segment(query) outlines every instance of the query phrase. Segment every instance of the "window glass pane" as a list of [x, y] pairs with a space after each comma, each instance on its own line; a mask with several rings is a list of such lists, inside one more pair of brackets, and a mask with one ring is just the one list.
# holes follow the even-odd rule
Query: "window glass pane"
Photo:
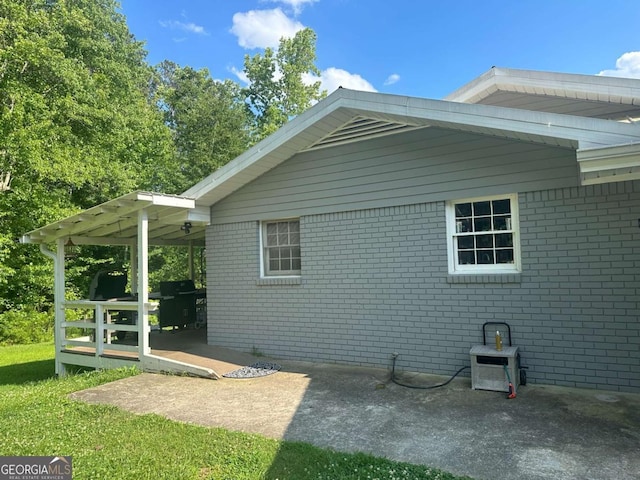
[[504, 264], [513, 263], [514, 261], [513, 250], [511, 249], [506, 249], [502, 250], [497, 250], [496, 253], [496, 259], [497, 259], [496, 263], [500, 264]]
[[460, 265], [475, 264], [475, 253], [472, 251], [461, 251], [463, 252], [458, 252], [458, 262]]
[[465, 217], [469, 217], [473, 214], [472, 213], [471, 203], [464, 203], [460, 204], [456, 204], [455, 206], [455, 210], [456, 218]]
[[495, 200], [492, 202], [493, 206], [493, 213], [496, 214], [505, 214], [510, 213], [510, 200], [508, 199], [504, 199], [500, 200]]
[[473, 205], [473, 212], [474, 216], [487, 216], [491, 214], [491, 202], [487, 201], [483, 201], [481, 202], [474, 202]]
[[491, 250], [478, 250], [477, 254], [477, 258], [478, 264], [494, 264], [494, 252]]
[[[448, 217], [448, 221], [453, 221], [455, 246], [457, 265], [461, 266], [511, 264], [515, 263], [514, 237], [517, 219], [513, 215], [513, 211], [510, 198], [500, 198], [495, 200], [483, 200], [454, 204], [454, 211], [448, 210], [448, 215], [455, 214], [455, 218]], [[473, 271], [473, 268], [468, 268], [461, 271]]]
[[458, 245], [458, 249], [462, 250], [465, 249], [473, 249], [474, 247], [474, 237], [470, 235], [468, 236], [461, 236], [457, 238]]
[[491, 231], [491, 218], [489, 217], [486, 217], [482, 218], [475, 218], [474, 221], [474, 231], [477, 232]]
[[513, 245], [513, 235], [509, 233], [510, 234], [501, 234], [495, 235], [496, 241], [496, 247], [512, 247]]
[[472, 226], [471, 219], [462, 219], [456, 221], [456, 231], [459, 233], [471, 232], [472, 230]]
[[509, 216], [498, 216], [494, 217], [494, 230], [511, 230], [511, 217]]
[[477, 236], [476, 237], [476, 248], [493, 248], [493, 235], [479, 235]]
[[299, 221], [284, 221], [272, 222], [264, 224], [265, 233], [264, 238], [265, 243], [263, 252], [265, 264], [265, 274], [269, 275], [288, 274], [301, 271], [300, 230], [300, 226]]

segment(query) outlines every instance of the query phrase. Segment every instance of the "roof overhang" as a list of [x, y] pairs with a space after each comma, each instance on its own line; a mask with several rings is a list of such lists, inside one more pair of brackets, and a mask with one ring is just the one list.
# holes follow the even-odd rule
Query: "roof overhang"
[[177, 245], [204, 244], [204, 229], [211, 222], [208, 208], [197, 207], [194, 198], [149, 192], [135, 191], [27, 233], [20, 238], [21, 243], [49, 244], [61, 238], [70, 238], [74, 244], [109, 245], [134, 245], [137, 241], [139, 212], [145, 210], [147, 215], [149, 245]]
[[288, 159], [301, 152], [361, 141], [385, 135], [393, 135], [411, 129], [435, 127], [573, 149], [585, 149], [640, 142], [640, 127], [606, 120], [491, 106], [338, 89], [334, 93], [288, 123], [275, 133], [259, 143], [185, 192], [185, 196], [194, 198], [199, 206], [209, 207]]
[[640, 143], [634, 143], [630, 144], [584, 149], [577, 150], [577, 158], [580, 170], [582, 185], [597, 184], [640, 179]]
[[640, 119], [640, 82], [636, 79], [535, 71], [494, 67], [485, 73], [447, 96], [444, 100], [467, 103], [491, 105], [542, 111], [628, 122]]

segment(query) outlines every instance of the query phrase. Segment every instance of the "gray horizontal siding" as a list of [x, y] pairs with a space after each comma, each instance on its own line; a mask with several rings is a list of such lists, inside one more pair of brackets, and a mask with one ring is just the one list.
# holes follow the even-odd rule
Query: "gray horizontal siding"
[[298, 154], [221, 201], [212, 207], [212, 222], [218, 224], [232, 222], [384, 207], [490, 194], [537, 190], [578, 185], [578, 171], [575, 153], [571, 150], [434, 128], [428, 128], [373, 140]]

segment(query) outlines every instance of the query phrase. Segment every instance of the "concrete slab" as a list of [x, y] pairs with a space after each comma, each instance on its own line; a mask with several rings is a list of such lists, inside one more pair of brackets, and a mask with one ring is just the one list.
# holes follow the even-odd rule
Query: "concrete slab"
[[[436, 390], [417, 390], [401, 387], [389, 381], [389, 372], [381, 369], [357, 368], [301, 362], [279, 361], [284, 371], [262, 378], [212, 380], [175, 376], [144, 374], [73, 394], [72, 398], [86, 402], [112, 404], [137, 413], [156, 413], [175, 420], [260, 434], [279, 439], [302, 441], [347, 452], [361, 451], [396, 460], [438, 467], [459, 475], [468, 475], [476, 479], [562, 480], [567, 479], [640, 479], [640, 395], [530, 385], [520, 388], [516, 399], [507, 400], [504, 393], [471, 390], [469, 379], [456, 379], [447, 386]], [[443, 377], [420, 375], [410, 380], [423, 384], [442, 383]]]

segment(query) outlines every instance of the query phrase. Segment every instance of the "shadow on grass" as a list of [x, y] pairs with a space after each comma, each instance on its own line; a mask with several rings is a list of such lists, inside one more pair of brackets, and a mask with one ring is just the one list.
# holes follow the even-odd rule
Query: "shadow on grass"
[[43, 360], [20, 363], [4, 366], [0, 366], [0, 385], [18, 385], [36, 381], [44, 380], [53, 377], [55, 373], [55, 368], [54, 359]]

